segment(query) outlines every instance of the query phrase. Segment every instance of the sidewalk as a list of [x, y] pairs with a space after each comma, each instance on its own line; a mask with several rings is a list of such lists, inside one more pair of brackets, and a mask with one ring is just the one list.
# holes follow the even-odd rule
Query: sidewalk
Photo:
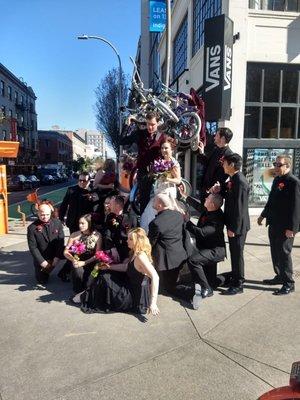
[[[100, 400], [131, 399], [188, 400], [256, 400], [258, 396], [274, 387], [288, 384], [291, 363], [300, 359], [300, 315], [299, 311], [300, 295], [300, 234], [296, 238], [293, 254], [296, 284], [296, 292], [288, 296], [279, 297], [271, 295], [274, 289], [261, 284], [262, 279], [273, 276], [266, 228], [256, 226], [255, 217], [251, 217], [252, 227], [247, 239], [245, 255], [247, 281], [244, 294], [232, 297], [222, 296], [216, 291], [213, 297], [204, 300], [197, 311], [192, 310], [189, 305], [164, 296], [159, 296], [160, 317], [151, 317], [143, 321], [132, 315], [120, 314], [84, 314], [76, 307], [71, 306], [65, 302], [71, 293], [70, 284], [62, 284], [54, 274], [47, 290], [43, 291], [34, 290], [33, 270], [27, 249], [25, 231], [22, 229], [0, 238], [0, 270], [0, 324], [1, 328], [0, 369], [0, 397], [4, 400]], [[229, 270], [229, 264], [227, 260], [218, 267], [220, 271]], [[20, 240], [15, 245], [12, 240]]]

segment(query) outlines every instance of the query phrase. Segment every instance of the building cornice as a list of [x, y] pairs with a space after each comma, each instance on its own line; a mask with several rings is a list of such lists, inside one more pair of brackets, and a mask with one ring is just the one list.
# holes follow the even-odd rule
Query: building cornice
[[248, 15], [249, 17], [274, 19], [274, 18], [286, 20], [291, 20], [291, 21], [296, 19], [300, 17], [300, 13], [294, 12], [279, 11], [263, 10], [259, 10], [249, 9], [248, 11]]

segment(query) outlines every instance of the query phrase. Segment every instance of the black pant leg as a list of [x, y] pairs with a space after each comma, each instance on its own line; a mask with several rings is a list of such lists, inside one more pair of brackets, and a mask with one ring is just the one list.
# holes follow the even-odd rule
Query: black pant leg
[[203, 270], [208, 282], [211, 287], [216, 287], [217, 285], [217, 263], [213, 262], [212, 263], [203, 265]]
[[140, 200], [140, 213], [142, 214], [146, 207], [150, 199], [151, 192], [152, 188], [152, 183], [151, 179], [149, 179], [148, 175], [143, 174], [143, 175], [138, 176], [138, 184]]
[[42, 267], [38, 264], [39, 263], [34, 262], [35, 276], [36, 279], [38, 283], [43, 284], [47, 283], [49, 279], [49, 274], [43, 271]]
[[270, 225], [268, 231], [269, 240], [270, 244], [270, 249], [272, 262], [274, 271], [276, 276], [280, 276], [280, 267], [279, 269], [280, 261], [279, 250], [281, 241], [283, 240], [280, 240], [280, 236], [278, 235], [278, 231], [277, 229]]
[[167, 291], [171, 293], [176, 285], [181, 267], [175, 269], [160, 271], [158, 272], [160, 280], [160, 286], [164, 288]]
[[279, 247], [279, 263], [280, 275], [283, 281], [283, 283], [289, 286], [294, 283], [293, 274], [293, 269], [291, 253], [293, 245], [294, 239], [295, 238], [288, 238], [284, 235], [283, 235], [280, 246]]
[[242, 285], [245, 281], [244, 274], [244, 257], [243, 252], [247, 233], [241, 235], [237, 235], [229, 239], [229, 245], [231, 258], [232, 276], [233, 282], [232, 280], [232, 285], [237, 287]]
[[191, 272], [192, 278], [195, 282], [200, 283], [201, 287], [210, 289], [210, 285], [203, 269], [204, 266], [216, 261], [216, 253], [214, 249], [196, 249], [193, 253], [188, 259], [188, 265]]

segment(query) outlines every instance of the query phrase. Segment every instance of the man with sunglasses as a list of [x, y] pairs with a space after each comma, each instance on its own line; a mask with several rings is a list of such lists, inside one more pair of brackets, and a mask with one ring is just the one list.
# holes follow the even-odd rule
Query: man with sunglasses
[[79, 230], [79, 220], [81, 216], [93, 212], [94, 207], [96, 202], [95, 196], [89, 186], [90, 184], [90, 178], [88, 173], [82, 172], [79, 176], [78, 183], [77, 185], [69, 187], [66, 193], [59, 209], [59, 218], [63, 223], [66, 214], [66, 224], [69, 229], [71, 233], [75, 232]]
[[291, 172], [292, 160], [290, 156], [286, 155], [281, 155], [276, 158], [276, 162], [273, 163], [276, 176], [274, 179], [268, 200], [260, 216], [257, 221], [260, 226], [264, 218], [266, 218], [266, 223], [269, 227], [269, 237], [272, 261], [275, 274], [275, 278], [262, 281], [270, 285], [282, 284], [283, 286], [274, 292], [275, 295], [285, 295], [289, 294], [295, 290], [295, 286], [293, 278], [293, 270], [291, 254], [295, 235], [299, 231], [300, 219], [300, 181]]

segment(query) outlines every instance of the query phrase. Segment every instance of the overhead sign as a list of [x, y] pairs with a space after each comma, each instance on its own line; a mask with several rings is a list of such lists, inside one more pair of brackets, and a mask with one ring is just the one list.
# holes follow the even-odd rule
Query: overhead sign
[[165, 28], [166, 24], [167, 17], [166, 14], [166, 4], [165, 0], [150, 0], [149, 5], [149, 31], [152, 32], [163, 32]]
[[231, 112], [231, 97], [232, 75], [233, 32], [233, 21], [223, 14], [219, 16], [205, 20], [204, 62], [204, 98], [206, 109], [206, 121], [230, 120]]

